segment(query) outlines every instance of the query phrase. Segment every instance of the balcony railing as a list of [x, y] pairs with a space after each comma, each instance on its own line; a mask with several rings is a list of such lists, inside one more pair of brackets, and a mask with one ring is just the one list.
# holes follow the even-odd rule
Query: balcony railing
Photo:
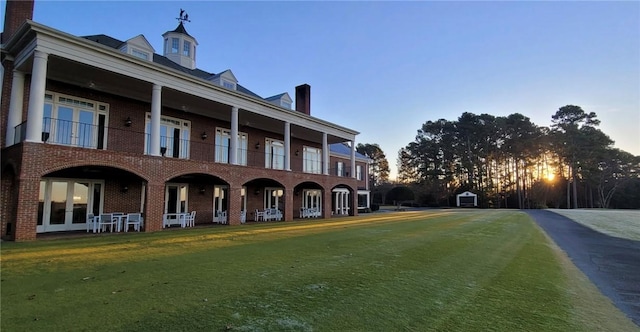
[[[129, 152], [143, 154], [149, 154], [150, 148], [150, 134], [133, 130], [89, 124], [52, 118], [44, 118], [41, 139], [44, 143], [91, 149], [107, 150], [117, 152]], [[197, 140], [181, 139], [168, 136], [160, 136], [160, 152], [163, 157], [185, 159], [206, 162], [229, 163], [229, 145], [215, 145], [214, 140], [195, 139]], [[263, 149], [238, 149], [237, 164], [258, 167], [265, 167], [265, 153]], [[25, 142], [26, 136], [27, 121], [15, 126], [14, 143]]]
[[[124, 152], [148, 155], [150, 150], [150, 134], [125, 128], [111, 127], [83, 123], [53, 118], [44, 118], [41, 140], [45, 143], [89, 149], [106, 150], [117, 152]], [[229, 145], [215, 145], [215, 139], [180, 139], [167, 136], [160, 136], [160, 152], [163, 157], [182, 159], [204, 162], [229, 163]], [[263, 149], [250, 147], [248, 149], [242, 148], [238, 149], [237, 158], [238, 165], [266, 168], [279, 169], [284, 168], [284, 155], [273, 155], [271, 167], [266, 166], [267, 155]], [[312, 174], [322, 174], [322, 164], [313, 159], [306, 161], [315, 165], [305, 170], [304, 160], [299, 169], [292, 170]], [[25, 142], [26, 136], [27, 121], [15, 126], [15, 143]], [[329, 175], [349, 177], [350, 167], [343, 167], [342, 174], [338, 174], [336, 169], [329, 169]], [[304, 157], [291, 154], [292, 164], [294, 159]]]

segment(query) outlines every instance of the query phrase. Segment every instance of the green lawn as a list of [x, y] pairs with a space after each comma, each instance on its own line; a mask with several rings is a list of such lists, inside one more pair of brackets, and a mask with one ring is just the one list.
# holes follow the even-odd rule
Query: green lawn
[[340, 219], [256, 224], [242, 226], [174, 230], [148, 234], [126, 234], [22, 243], [2, 243], [1, 331], [298, 331], [639, 331], [637, 327], [604, 298], [524, 213], [513, 211], [435, 210], [426, 212], [377, 213]]

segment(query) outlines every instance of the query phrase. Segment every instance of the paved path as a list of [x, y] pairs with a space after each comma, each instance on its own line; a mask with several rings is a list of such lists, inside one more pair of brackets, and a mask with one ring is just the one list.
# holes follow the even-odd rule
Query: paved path
[[616, 306], [629, 317], [636, 325], [640, 326], [640, 241], [636, 241], [613, 237], [597, 232], [570, 219], [552, 212], [543, 210], [529, 210], [526, 211], [567, 254], [578, 268], [594, 283], [605, 296], [609, 297]]

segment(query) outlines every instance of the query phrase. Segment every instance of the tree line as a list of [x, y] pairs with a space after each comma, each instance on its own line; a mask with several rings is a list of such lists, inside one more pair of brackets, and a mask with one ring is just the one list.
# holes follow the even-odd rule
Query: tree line
[[[455, 195], [468, 190], [478, 194], [478, 202], [481, 207], [505, 208], [640, 208], [640, 157], [613, 147], [613, 141], [598, 128], [600, 122], [594, 112], [587, 113], [580, 106], [568, 105], [560, 108], [552, 117], [551, 127], [537, 126], [527, 117], [518, 113], [502, 116], [464, 112], [455, 122], [443, 119], [425, 122], [417, 132], [415, 139], [398, 152], [398, 181], [412, 189], [416, 195], [414, 203], [425, 206], [455, 206]], [[393, 187], [387, 182], [381, 181], [379, 169], [381, 164], [380, 155], [385, 156], [381, 151], [376, 151], [375, 169], [370, 170], [376, 180], [372, 182], [375, 202], [376, 192]], [[360, 144], [357, 151], [371, 157], [365, 147], [378, 145]]]

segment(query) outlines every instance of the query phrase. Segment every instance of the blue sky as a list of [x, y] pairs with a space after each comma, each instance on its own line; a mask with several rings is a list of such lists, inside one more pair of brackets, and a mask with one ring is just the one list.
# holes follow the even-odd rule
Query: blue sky
[[414, 140], [417, 131], [424, 122], [441, 118], [455, 120], [464, 112], [506, 115], [517, 112], [529, 117], [538, 125], [549, 126], [554, 113], [562, 106], [572, 104], [597, 113], [603, 131], [615, 141], [615, 146], [640, 156], [640, 2], [509, 2], [318, 2], [124, 1], [36, 1], [34, 20], [74, 35], [106, 34], [123, 41], [142, 33], [159, 53], [162, 46], [161, 34], [176, 27], [180, 8], [185, 9], [191, 20], [185, 29], [198, 40], [197, 65], [204, 70], [216, 73], [231, 68], [241, 84], [264, 97], [288, 91], [293, 98], [295, 85], [311, 84], [311, 115], [360, 131], [357, 143], [378, 143], [386, 154], [394, 175], [398, 150]]

